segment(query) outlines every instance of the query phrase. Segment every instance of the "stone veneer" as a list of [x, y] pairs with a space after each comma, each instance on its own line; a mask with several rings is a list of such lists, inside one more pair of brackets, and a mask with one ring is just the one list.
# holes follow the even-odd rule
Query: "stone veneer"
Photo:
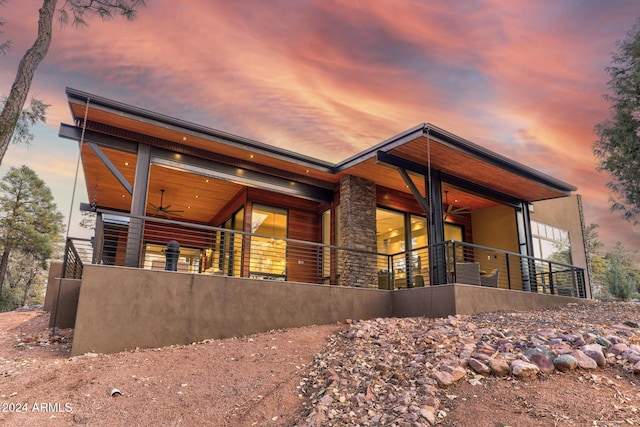
[[[376, 252], [376, 187], [375, 182], [354, 176], [345, 176], [340, 183], [340, 206], [341, 217], [339, 222], [341, 239], [338, 245], [370, 252]], [[348, 252], [340, 254], [340, 285], [367, 287], [377, 287], [377, 258], [370, 254], [360, 254], [356, 252]]]

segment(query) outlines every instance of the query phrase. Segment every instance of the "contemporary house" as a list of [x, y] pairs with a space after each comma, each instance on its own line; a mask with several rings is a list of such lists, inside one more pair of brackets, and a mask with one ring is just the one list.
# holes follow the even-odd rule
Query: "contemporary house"
[[95, 236], [89, 241], [69, 240], [61, 279], [48, 287], [56, 301], [49, 303], [59, 319], [60, 302], [70, 300], [75, 324], [74, 353], [162, 345], [257, 332], [269, 329], [358, 318], [419, 315], [436, 316], [487, 310], [549, 306], [591, 299], [584, 242], [581, 201], [574, 187], [425, 122], [339, 163], [332, 163], [68, 88], [67, 94], [74, 124], [62, 124], [59, 136], [79, 142], [86, 187], [91, 202], [83, 208], [96, 214]]

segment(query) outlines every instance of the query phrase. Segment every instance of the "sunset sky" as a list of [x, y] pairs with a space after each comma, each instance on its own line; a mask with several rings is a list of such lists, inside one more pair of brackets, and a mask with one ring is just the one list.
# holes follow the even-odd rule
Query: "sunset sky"
[[[578, 187], [583, 198], [586, 224], [598, 223], [600, 239], [610, 248], [619, 240], [629, 249], [640, 249], [640, 229], [609, 212], [607, 176], [597, 172], [591, 147], [595, 139], [594, 126], [609, 117], [609, 104], [603, 99], [609, 78], [605, 70], [617, 45], [640, 17], [640, 0], [476, 0], [260, 1], [194, 0], [186, 1], [148, 0], [135, 22], [90, 20], [88, 28], [55, 27], [50, 51], [36, 73], [31, 94], [51, 105], [46, 124], [35, 127], [36, 141], [30, 146], [11, 146], [0, 170], [2, 177], [10, 166], [29, 165], [53, 189], [59, 209], [69, 215], [78, 150], [77, 145], [56, 135], [61, 122], [72, 123], [64, 91], [66, 86], [336, 163], [420, 123], [428, 122]], [[3, 25], [0, 40], [12, 39], [13, 47], [0, 60], [0, 94], [8, 95], [19, 60], [35, 38], [40, 0], [8, 0], [0, 9]], [[74, 199], [71, 235], [77, 234], [78, 204], [88, 200], [81, 180]]]

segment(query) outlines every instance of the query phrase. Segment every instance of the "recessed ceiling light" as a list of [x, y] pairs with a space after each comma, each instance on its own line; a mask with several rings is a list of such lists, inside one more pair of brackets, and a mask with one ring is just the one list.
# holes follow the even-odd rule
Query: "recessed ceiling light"
[[198, 197], [199, 199], [199, 195], [195, 195], [196, 200]]
[[209, 183], [209, 179], [205, 179], [205, 182], [208, 183]]
[[126, 196], [127, 195], [123, 194], [122, 193], [121, 198], [126, 198]]
[[254, 155], [252, 154], [250, 154], [250, 158], [253, 159], [254, 157]]
[[187, 137], [185, 136], [183, 136], [182, 139], [183, 141], [187, 141]]
[[130, 164], [128, 162], [124, 162], [124, 165], [127, 166]]
[[306, 173], [309, 173], [311, 171], [308, 169], [306, 169]]

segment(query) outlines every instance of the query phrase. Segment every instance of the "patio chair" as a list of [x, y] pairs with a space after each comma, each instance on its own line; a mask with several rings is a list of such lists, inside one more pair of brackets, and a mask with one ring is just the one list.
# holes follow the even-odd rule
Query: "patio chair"
[[480, 272], [480, 263], [470, 263], [456, 263], [455, 278], [455, 282], [460, 284], [481, 285]]
[[489, 273], [485, 275], [480, 277], [481, 283], [482, 286], [491, 287], [498, 287], [500, 268], [495, 268]]

